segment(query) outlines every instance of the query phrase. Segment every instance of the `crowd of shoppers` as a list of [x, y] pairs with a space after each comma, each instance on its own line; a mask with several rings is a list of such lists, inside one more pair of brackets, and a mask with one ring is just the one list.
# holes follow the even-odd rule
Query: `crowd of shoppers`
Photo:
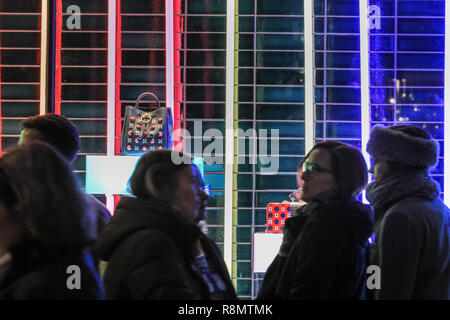
[[[103, 204], [93, 197], [82, 192], [70, 167], [80, 148], [77, 128], [63, 116], [50, 114], [28, 118], [22, 124], [19, 146], [4, 153], [0, 159], [0, 299], [86, 299], [227, 300], [238, 299], [219, 248], [204, 232], [207, 200], [202, 175], [187, 154], [177, 153], [177, 162], [172, 161], [173, 151], [161, 150], [148, 152], [141, 156], [129, 181], [130, 197], [122, 197], [112, 217]], [[298, 165], [297, 179], [302, 201], [307, 203], [287, 218], [281, 248], [267, 271], [257, 299], [450, 299], [450, 225], [449, 210], [439, 198], [440, 187], [429, 175], [429, 169], [436, 165], [440, 146], [423, 130], [414, 126], [405, 125], [389, 127], [376, 126], [372, 129], [367, 147], [373, 163], [369, 171], [360, 150], [335, 140], [317, 143]], [[367, 268], [376, 265], [381, 273], [381, 282], [375, 289], [367, 287]], [[361, 193], [365, 190], [369, 204], [362, 203]], [[368, 184], [368, 172], [373, 175], [374, 181]]]

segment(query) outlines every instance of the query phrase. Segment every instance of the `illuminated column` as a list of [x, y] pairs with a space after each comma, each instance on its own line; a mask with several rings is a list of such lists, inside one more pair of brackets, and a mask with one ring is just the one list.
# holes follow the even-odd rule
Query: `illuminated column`
[[314, 46], [313, 19], [314, 9], [313, 0], [304, 0], [304, 43], [305, 75], [305, 97], [304, 101], [305, 119], [305, 154], [314, 147], [315, 131], [314, 108], [314, 56], [313, 52]]
[[173, 0], [165, 0], [165, 52], [166, 64], [165, 68], [166, 84], [166, 106], [170, 107], [172, 114], [172, 119], [174, 119], [174, 19]]
[[41, 39], [40, 56], [41, 54], [40, 63], [40, 104], [39, 113], [42, 115], [46, 113], [47, 87], [47, 62], [48, 28], [48, 0], [42, 0], [41, 5]]
[[[368, 12], [368, 0], [359, 0], [360, 8], [359, 12], [360, 32], [360, 73], [361, 111], [361, 151], [369, 169], [370, 167], [370, 157], [366, 150], [366, 146], [369, 139], [370, 127], [370, 108], [369, 85], [370, 85], [369, 78], [369, 57]], [[368, 203], [365, 190], [363, 192], [363, 202]]]
[[450, 157], [448, 156], [450, 148], [450, 89], [449, 91], [450, 85], [450, 6], [448, 2], [446, 2], [445, 7], [445, 56], [444, 97], [444, 111], [445, 115], [444, 122], [444, 201], [448, 206], [450, 203]]
[[[107, 153], [107, 157], [113, 157], [115, 153], [115, 100], [116, 94], [115, 90], [116, 86], [116, 16], [116, 0], [108, 0], [108, 51], [107, 84]], [[110, 212], [114, 213], [114, 198], [113, 194], [106, 194], [106, 205]]]
[[1, 43], [2, 45], [2, 34], [0, 31], [0, 156], [3, 154], [2, 149], [2, 117], [2, 108], [1, 89], [1, 83], [2, 85], [1, 77], [1, 73], [2, 65], [1, 60], [2, 48]]
[[225, 125], [226, 131], [225, 144], [225, 188], [224, 193], [225, 197], [224, 210], [224, 259], [231, 274], [232, 258], [232, 247], [233, 235], [232, 231], [233, 217], [233, 177], [234, 145], [234, 51], [235, 47], [234, 43], [235, 39], [235, 1], [227, 0], [226, 33], [226, 98]]
[[108, 0], [108, 50], [107, 83], [107, 152], [107, 156], [113, 157], [115, 153], [115, 111], [116, 67], [116, 0]]
[[61, 114], [61, 89], [62, 91], [61, 84], [62, 80], [61, 53], [62, 41], [61, 37], [62, 29], [62, 22], [63, 18], [62, 13], [62, 0], [57, 0], [56, 3], [56, 18], [55, 16], [56, 21], [55, 42], [55, 98], [55, 104], [54, 102], [55, 107], [54, 114]]
[[370, 127], [370, 109], [369, 86], [369, 47], [368, 24], [368, 0], [360, 0], [360, 16], [359, 20], [360, 24], [360, 57], [361, 93], [361, 140], [362, 152], [368, 166], [370, 166], [370, 158], [366, 150], [366, 145], [369, 139]]
[[[174, 0], [173, 7], [173, 69], [173, 99], [174, 101], [172, 106], [174, 118], [173, 128], [176, 133], [181, 127], [182, 120], [181, 117], [181, 102], [183, 99], [183, 87], [181, 84], [181, 60], [182, 38], [182, 33], [184, 29], [184, 20], [181, 16], [181, 12], [182, 0]], [[183, 151], [182, 139], [174, 137], [174, 150]]]

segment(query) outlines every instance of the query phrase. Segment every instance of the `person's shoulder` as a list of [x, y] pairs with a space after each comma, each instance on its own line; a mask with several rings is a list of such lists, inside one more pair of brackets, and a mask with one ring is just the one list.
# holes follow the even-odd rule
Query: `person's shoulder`
[[173, 238], [169, 235], [161, 230], [154, 228], [150, 228], [148, 229], [143, 229], [139, 231], [135, 232], [134, 236], [130, 237], [129, 240], [130, 241], [128, 247], [134, 251], [133, 256], [142, 258], [147, 257], [157, 257], [161, 256], [172, 255], [180, 250], [176, 250], [177, 246]]
[[[324, 232], [334, 233], [340, 236], [347, 234], [357, 238], [362, 241], [367, 239], [373, 231], [374, 223], [374, 214], [370, 206], [369, 206], [357, 201], [352, 201], [347, 203], [338, 203], [336, 202], [318, 205], [313, 210], [308, 221], [307, 220], [309, 228], [314, 227], [315, 230], [320, 230]], [[350, 234], [341, 231], [345, 229], [351, 230]]]
[[423, 198], [415, 196], [408, 196], [401, 199], [395, 203], [387, 209], [385, 217], [392, 214], [409, 216], [411, 218], [424, 216], [422, 215], [427, 212], [430, 214], [433, 212], [448, 212], [448, 209], [439, 197], [433, 200]]
[[380, 221], [380, 225], [383, 230], [401, 230], [413, 227], [413, 228], [417, 228], [421, 223], [424, 217], [424, 211], [423, 200], [413, 197], [406, 197], [389, 207], [383, 215]]
[[322, 221], [324, 223], [331, 224], [335, 223], [334, 220], [351, 219], [354, 217], [359, 219], [364, 218], [365, 220], [370, 219], [373, 214], [373, 212], [370, 206], [357, 201], [345, 203], [334, 202], [326, 203], [320, 203], [312, 207], [310, 211], [311, 211], [310, 216], [313, 219]]
[[304, 218], [303, 225], [304, 225], [302, 234], [306, 232], [315, 234], [322, 233], [328, 233], [332, 232], [334, 234], [339, 227], [335, 220], [336, 220], [333, 214], [333, 210], [327, 206], [322, 204], [322, 205], [317, 206], [311, 210], [310, 214]]
[[111, 218], [111, 213], [103, 203], [93, 196], [89, 194], [87, 194], [87, 196], [93, 208], [93, 209], [98, 216], [105, 224], [109, 222]]
[[134, 231], [124, 238], [122, 245], [136, 247], [145, 247], [157, 245], [161, 243], [166, 243], [170, 240], [170, 236], [162, 230], [156, 227], [148, 227], [140, 229]]
[[101, 281], [93, 264], [92, 259], [88, 253], [82, 252], [67, 254], [38, 265], [35, 269], [19, 278], [11, 287], [11, 296], [16, 299], [32, 300], [49, 299], [104, 299], [104, 289]]
[[426, 226], [435, 228], [439, 228], [443, 223], [447, 224], [450, 218], [450, 210], [439, 197], [432, 200], [425, 199], [418, 197], [405, 197], [390, 207], [384, 215], [381, 222], [383, 226], [390, 225], [399, 225], [399, 227], [404, 227], [407, 225], [417, 229], [422, 229]]

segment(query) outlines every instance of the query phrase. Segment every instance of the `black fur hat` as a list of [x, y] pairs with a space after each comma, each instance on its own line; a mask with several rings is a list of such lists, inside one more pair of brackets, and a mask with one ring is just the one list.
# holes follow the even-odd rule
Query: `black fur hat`
[[[378, 125], [372, 128], [367, 146], [367, 151], [372, 157], [382, 159], [386, 161], [398, 162], [413, 167], [434, 167], [437, 163], [437, 159], [439, 152], [439, 144], [434, 140], [429, 137], [428, 133], [419, 128], [411, 126], [403, 126], [385, 127]], [[399, 129], [407, 128], [422, 131], [428, 138], [410, 135]]]

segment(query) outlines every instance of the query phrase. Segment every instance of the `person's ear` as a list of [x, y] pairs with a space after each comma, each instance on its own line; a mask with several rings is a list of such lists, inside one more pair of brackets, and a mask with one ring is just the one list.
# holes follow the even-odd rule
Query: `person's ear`
[[145, 184], [146, 188], [151, 195], [156, 198], [161, 199], [170, 199], [172, 191], [170, 187], [170, 180], [173, 173], [170, 172], [169, 168], [163, 164], [159, 165], [159, 164], [153, 166], [146, 171], [145, 176]]

